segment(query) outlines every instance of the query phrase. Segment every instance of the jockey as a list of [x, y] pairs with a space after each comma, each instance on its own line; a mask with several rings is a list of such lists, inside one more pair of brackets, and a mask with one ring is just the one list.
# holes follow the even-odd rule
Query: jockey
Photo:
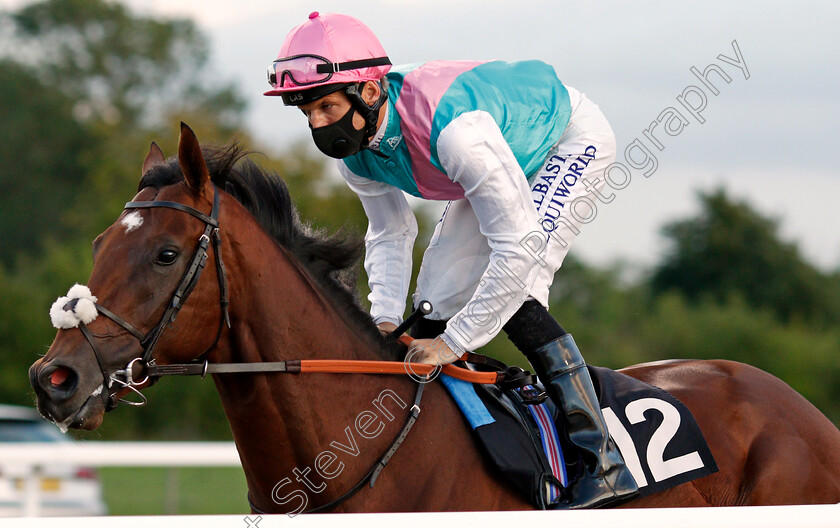
[[547, 311], [550, 285], [572, 242], [605, 182], [603, 172], [616, 156], [614, 133], [598, 107], [582, 93], [561, 83], [551, 66], [538, 61], [436, 61], [393, 68], [377, 37], [361, 22], [347, 15], [314, 13], [287, 35], [277, 58], [269, 68], [270, 96], [281, 96], [286, 106], [297, 106], [307, 118], [315, 144], [326, 155], [339, 159], [338, 167], [350, 188], [358, 194], [367, 216], [365, 268], [369, 276], [371, 315], [384, 334], [401, 322], [411, 276], [412, 250], [418, 226], [404, 194], [449, 202], [424, 255], [413, 300], [429, 299], [435, 311], [412, 328], [412, 361], [443, 365], [487, 343], [502, 330], [526, 356], [564, 417], [569, 441], [582, 451], [585, 473], [571, 488], [560, 507], [599, 507], [635, 496], [638, 487], [608, 433], [585, 362], [573, 340]]

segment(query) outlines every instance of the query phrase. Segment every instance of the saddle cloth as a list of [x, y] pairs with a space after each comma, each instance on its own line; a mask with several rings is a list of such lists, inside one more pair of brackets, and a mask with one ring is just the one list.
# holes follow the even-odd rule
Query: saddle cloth
[[[550, 400], [537, 406], [524, 404], [517, 390], [503, 390], [494, 385], [472, 384], [441, 375], [442, 381], [468, 421], [484, 454], [501, 474], [538, 509], [549, 509], [562, 499], [562, 488], [574, 482], [584, 471], [579, 452], [567, 441], [563, 418]], [[665, 391], [610, 369], [588, 366], [610, 435], [620, 450], [639, 487], [641, 497], [717, 472], [718, 468], [696, 421], [684, 405]]]

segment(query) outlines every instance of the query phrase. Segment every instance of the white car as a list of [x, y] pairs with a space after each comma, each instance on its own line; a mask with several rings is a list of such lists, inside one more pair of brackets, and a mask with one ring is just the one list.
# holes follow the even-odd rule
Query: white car
[[[64, 464], [48, 464], [41, 469], [40, 482], [38, 481], [40, 502], [37, 507], [39, 516], [84, 516], [103, 515], [107, 512], [102, 496], [101, 484], [95, 469]], [[71, 438], [61, 433], [56, 426], [44, 420], [31, 408], [7, 405], [0, 405], [0, 442], [73, 442]], [[27, 475], [21, 473], [22, 468], [15, 465], [14, 460], [0, 460], [0, 516], [22, 516], [25, 508], [25, 492]]]

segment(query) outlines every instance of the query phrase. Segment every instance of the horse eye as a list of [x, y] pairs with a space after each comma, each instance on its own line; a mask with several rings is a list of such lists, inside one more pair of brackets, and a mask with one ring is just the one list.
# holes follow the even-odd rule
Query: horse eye
[[173, 264], [177, 260], [178, 254], [175, 250], [162, 250], [157, 257], [156, 262], [158, 264], [167, 266]]

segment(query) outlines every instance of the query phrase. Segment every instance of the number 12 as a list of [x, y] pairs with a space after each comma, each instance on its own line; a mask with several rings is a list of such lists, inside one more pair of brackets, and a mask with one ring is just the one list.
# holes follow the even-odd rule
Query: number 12
[[[667, 445], [679, 429], [681, 418], [679, 412], [672, 404], [658, 398], [643, 398], [630, 402], [625, 409], [625, 415], [631, 425], [645, 421], [644, 413], [649, 410], [659, 411], [663, 417], [662, 423], [651, 437], [646, 450], [647, 462], [654, 480], [658, 482], [689, 471], [701, 468], [705, 465], [696, 451], [664, 461], [664, 452]], [[648, 485], [633, 438], [610, 407], [605, 407], [602, 411], [611, 436], [617, 445], [623, 456], [626, 464], [640, 488]]]

